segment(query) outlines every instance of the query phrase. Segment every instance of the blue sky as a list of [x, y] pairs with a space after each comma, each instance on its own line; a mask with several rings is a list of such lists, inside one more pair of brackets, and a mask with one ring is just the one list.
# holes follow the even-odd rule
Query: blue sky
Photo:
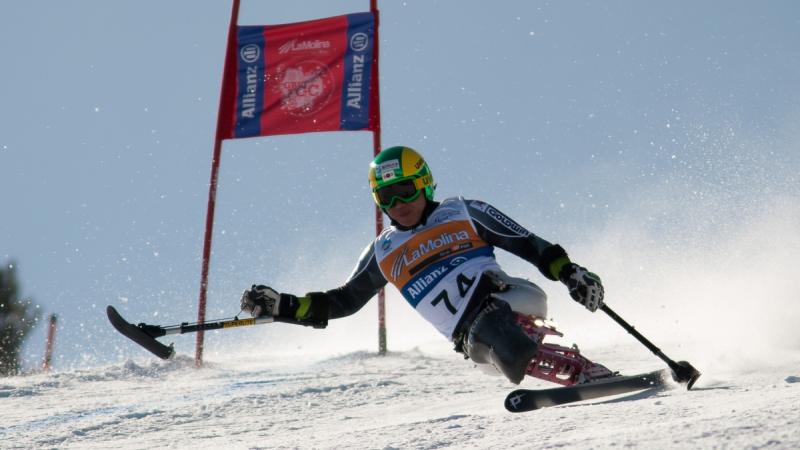
[[[718, 249], [739, 249], [757, 233], [797, 245], [800, 96], [800, 6], [795, 1], [745, 2], [508, 2], [383, 0], [381, 8], [381, 91], [384, 146], [407, 144], [425, 153], [438, 183], [438, 197], [461, 195], [490, 201], [541, 236], [564, 245], [575, 259], [602, 274], [622, 298], [658, 284], [660, 274], [710, 271], [725, 280], [724, 260], [738, 269], [752, 260], [792, 263], [769, 257], [778, 242], [756, 242], [749, 257]], [[0, 232], [0, 263], [16, 261], [24, 295], [60, 317], [56, 367], [142, 355], [118, 339], [104, 320], [105, 304], [119, 306], [130, 320], [169, 324], [195, 320], [208, 179], [230, 4], [226, 2], [27, 1], [0, 6], [0, 188], [4, 201]], [[209, 295], [209, 318], [235, 315], [239, 293], [255, 281], [294, 293], [331, 288], [342, 282], [375, 231], [365, 172], [372, 153], [369, 133], [322, 133], [225, 142], [223, 151]], [[366, 10], [368, 1], [305, 1], [276, 8], [274, 2], [243, 0], [240, 24], [282, 23]], [[331, 331], [344, 347], [373, 348], [375, 319], [371, 310], [347, 321], [361, 332]], [[562, 287], [538, 279], [535, 270], [502, 255], [503, 264], [547, 287], [555, 311], [572, 318]], [[28, 365], [38, 364], [44, 345], [44, 326], [39, 326], [27, 346]], [[216, 338], [223, 349], [256, 339], [253, 331], [236, 331]], [[753, 279], [773, 286], [781, 273], [762, 269]], [[263, 334], [274, 336], [311, 336], [280, 326]], [[428, 334], [427, 326], [406, 318], [394, 322]], [[409, 332], [390, 327], [390, 343], [405, 340]], [[390, 298], [390, 314], [407, 315], [400, 300]], [[192, 354], [194, 340], [181, 337], [181, 351]], [[797, 296], [780, 287], [773, 295], [789, 301]], [[684, 315], [675, 303], [671, 314]]]

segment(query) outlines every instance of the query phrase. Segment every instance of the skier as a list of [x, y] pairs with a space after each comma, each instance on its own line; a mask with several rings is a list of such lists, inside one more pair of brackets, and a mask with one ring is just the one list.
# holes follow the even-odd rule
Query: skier
[[390, 281], [422, 316], [455, 345], [454, 349], [484, 368], [492, 368], [506, 376], [512, 383], [519, 384], [526, 374], [564, 385], [582, 383], [613, 375], [608, 369], [585, 358], [577, 349], [542, 342], [546, 335], [562, 335], [545, 322], [547, 310], [545, 292], [531, 281], [506, 275], [495, 260], [494, 247], [501, 248], [535, 265], [546, 278], [565, 283], [573, 299], [593, 312], [603, 305], [604, 290], [599, 277], [571, 261], [563, 248], [538, 237], [486, 202], [455, 197], [438, 202], [434, 200], [435, 183], [429, 166], [418, 152], [408, 147], [398, 146], [383, 150], [369, 165], [369, 180], [374, 200], [392, 222], [363, 252], [355, 269], [343, 286], [323, 292], [310, 292], [301, 297], [277, 291], [265, 285], [254, 285], [243, 293], [240, 308], [254, 317], [271, 316], [278, 321], [325, 328], [329, 320], [353, 314]]

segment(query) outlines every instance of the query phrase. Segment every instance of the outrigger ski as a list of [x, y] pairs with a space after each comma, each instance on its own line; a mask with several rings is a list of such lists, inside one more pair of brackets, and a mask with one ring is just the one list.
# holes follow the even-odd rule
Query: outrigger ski
[[629, 376], [615, 376], [588, 383], [541, 390], [519, 389], [513, 391], [507, 395], [505, 402], [506, 409], [511, 412], [525, 412], [545, 407], [565, 404], [585, 400], [627, 393], [664, 386], [669, 375], [668, 368], [651, 372]]
[[162, 359], [169, 359], [176, 353], [172, 344], [166, 345], [155, 339], [166, 335], [181, 334], [200, 331], [253, 325], [265, 323], [270, 323], [275, 320], [271, 317], [264, 317], [245, 319], [232, 318], [199, 323], [189, 323], [185, 322], [179, 325], [167, 326], [150, 325], [143, 323], [136, 325], [128, 322], [118, 313], [114, 307], [109, 305], [107, 309], [107, 316], [113, 327], [122, 334], [152, 353]]
[[113, 327], [122, 334], [135, 342], [160, 358], [165, 359], [171, 358], [175, 352], [172, 343], [168, 346], [159, 342], [154, 338], [163, 336], [167, 334], [161, 327], [142, 323], [137, 326], [128, 322], [118, 313], [114, 307], [109, 305], [107, 308], [107, 316]]

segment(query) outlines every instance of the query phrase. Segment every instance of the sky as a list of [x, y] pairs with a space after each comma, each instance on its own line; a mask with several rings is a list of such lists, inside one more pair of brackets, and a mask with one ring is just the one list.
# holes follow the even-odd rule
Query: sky
[[[759, 317], [751, 353], [772, 344], [800, 346], [788, 324], [800, 318], [800, 299], [790, 282], [800, 241], [800, 5], [793, 1], [619, 2], [457, 1], [381, 1], [380, 83], [383, 145], [410, 145], [425, 154], [438, 184], [437, 198], [461, 195], [490, 202], [538, 235], [565, 247], [573, 259], [603, 276], [609, 301], [660, 337], [698, 352], [712, 343], [730, 351], [741, 344], [741, 331]], [[170, 325], [196, 319], [209, 174], [230, 5], [226, 2], [31, 1], [0, 5], [0, 190], [4, 202], [0, 228], [0, 265], [15, 264], [24, 296], [60, 318], [54, 367], [67, 368], [142, 355], [140, 351], [122, 340], [105, 321], [105, 305], [114, 305], [131, 321]], [[373, 209], [366, 180], [373, 142], [369, 132], [307, 134], [227, 141], [223, 146], [209, 287], [208, 319], [235, 316], [242, 290], [257, 282], [296, 294], [335, 287], [344, 281], [374, 234]], [[363, 311], [320, 332], [282, 325], [207, 334], [210, 359], [232, 348], [269, 346], [293, 353], [377, 348], [376, 308], [373, 301]], [[551, 311], [575, 338], [593, 343], [614, 336], [613, 326], [573, 305], [563, 287], [543, 279], [533, 268], [503, 253], [498, 258], [507, 270], [541, 284], [550, 296]], [[368, 10], [368, 1], [307, 1], [288, 3], [242, 0], [239, 24], [278, 24]], [[438, 336], [390, 289], [388, 302], [389, 346], [399, 350]], [[44, 353], [45, 327], [39, 324], [25, 350], [26, 367], [36, 367]], [[179, 352], [194, 353], [194, 336], [174, 339]]]

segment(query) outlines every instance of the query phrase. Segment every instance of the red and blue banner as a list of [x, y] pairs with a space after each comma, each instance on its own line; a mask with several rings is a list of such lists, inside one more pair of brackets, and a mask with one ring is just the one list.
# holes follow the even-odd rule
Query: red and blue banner
[[260, 136], [325, 131], [374, 130], [373, 115], [370, 109], [373, 89], [373, 67], [375, 20], [373, 13], [367, 12], [290, 24], [263, 26], [237, 26], [236, 43], [237, 60], [234, 119], [225, 133], [226, 138], [242, 138]]

